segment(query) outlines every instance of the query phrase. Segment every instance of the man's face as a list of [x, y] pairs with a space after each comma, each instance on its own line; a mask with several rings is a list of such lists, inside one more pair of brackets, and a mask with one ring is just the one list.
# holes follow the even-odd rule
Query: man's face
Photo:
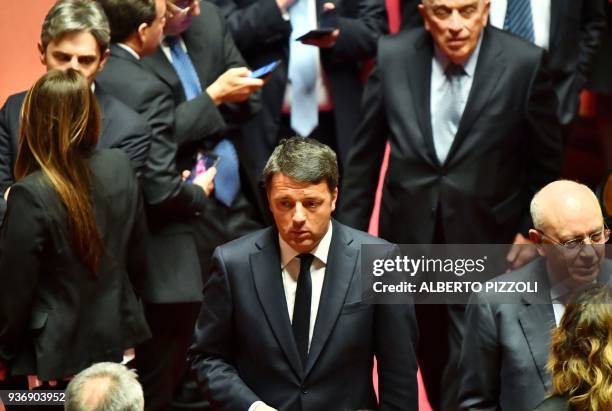
[[425, 27], [431, 34], [436, 44], [451, 61], [457, 64], [462, 64], [468, 59], [475, 49], [483, 29], [487, 23], [489, 8], [489, 0], [425, 0], [423, 4], [419, 4], [419, 10], [424, 19]]
[[152, 23], [145, 29], [142, 36], [143, 46], [142, 54], [145, 56], [154, 53], [160, 44], [163, 34], [164, 28], [166, 21], [166, 0], [156, 0], [156, 16]]
[[80, 31], [68, 33], [50, 42], [44, 51], [41, 44], [38, 45], [39, 49], [41, 62], [50, 70], [54, 69], [65, 70], [72, 68], [78, 71], [87, 78], [90, 85], [93, 82], [98, 71], [102, 70], [104, 64], [108, 56], [108, 51], [102, 56], [99, 47], [94, 36], [89, 32]]
[[164, 33], [169, 36], [178, 36], [187, 30], [191, 24], [191, 18], [200, 14], [199, 0], [176, 0], [167, 2], [167, 18]]
[[581, 240], [592, 235], [594, 240], [602, 238], [604, 225], [602, 215], [596, 202], [592, 201], [589, 205], [585, 206], [580, 214], [570, 215], [561, 211], [554, 212], [543, 228], [543, 232], [550, 238], [542, 237], [542, 252], [546, 256], [549, 269], [552, 275], [571, 289], [579, 288], [595, 281], [599, 273], [605, 252], [605, 248], [603, 244], [592, 245], [587, 239], [585, 245], [572, 249], [554, 244], [554, 242], [562, 243], [573, 240]]
[[337, 189], [330, 193], [327, 182], [321, 182], [317, 184], [299, 182], [281, 173], [273, 175], [268, 191], [268, 198], [272, 214], [281, 237], [296, 251], [300, 253], [307, 253], [313, 250], [328, 230], [332, 213], [335, 209]]

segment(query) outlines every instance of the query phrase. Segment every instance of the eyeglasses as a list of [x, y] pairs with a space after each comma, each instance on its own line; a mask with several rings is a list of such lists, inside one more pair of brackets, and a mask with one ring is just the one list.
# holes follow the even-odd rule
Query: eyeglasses
[[542, 231], [538, 229], [536, 229], [541, 235], [549, 240], [555, 244], [561, 246], [565, 249], [572, 252], [576, 252], [581, 250], [583, 246], [587, 244], [587, 239], [590, 244], [603, 244], [607, 242], [610, 237], [610, 230], [605, 224], [602, 229], [587, 236], [580, 238], [576, 238], [568, 241], [560, 242], [556, 240]]
[[[178, 6], [175, 2], [169, 1], [167, 3], [168, 7], [167, 8], [166, 17], [169, 18], [173, 17], [175, 15], [186, 15], [190, 13], [202, 0], [190, 0], [188, 6], [182, 7]], [[182, 2], [185, 3], [187, 2]]]

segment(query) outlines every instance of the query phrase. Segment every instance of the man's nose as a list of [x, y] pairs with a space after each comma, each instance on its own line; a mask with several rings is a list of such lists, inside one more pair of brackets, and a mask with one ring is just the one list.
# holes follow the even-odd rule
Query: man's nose
[[305, 211], [303, 206], [299, 203], [297, 203], [294, 210], [293, 219], [294, 223], [298, 223], [300, 224], [304, 222], [306, 218], [305, 217]]
[[462, 19], [457, 10], [454, 10], [449, 18], [449, 27], [448, 25], [449, 30], [453, 32], [457, 32], [461, 31], [463, 27], [463, 23]]
[[80, 71], [80, 64], [77, 58], [72, 58], [70, 61], [70, 68], [74, 69], [75, 70]]

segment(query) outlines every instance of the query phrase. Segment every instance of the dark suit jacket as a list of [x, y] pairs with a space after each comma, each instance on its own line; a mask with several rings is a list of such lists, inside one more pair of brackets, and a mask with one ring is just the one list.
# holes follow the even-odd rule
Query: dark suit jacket
[[[288, 73], [290, 22], [284, 20], [274, 0], [214, 0], [227, 18], [237, 46], [248, 63], [250, 67], [257, 68], [278, 59], [282, 59], [283, 63], [271, 76], [263, 90], [262, 96], [263, 102], [262, 113], [246, 125], [244, 129], [247, 138], [258, 143], [253, 145], [253, 156], [255, 156], [255, 172], [260, 174], [268, 158], [276, 144], [278, 130]], [[328, 50], [321, 50], [321, 62], [327, 78], [334, 107], [334, 114], [340, 160], [345, 159], [352, 140], [355, 128], [355, 119], [363, 88], [360, 76], [362, 66], [365, 60], [375, 55], [377, 38], [388, 31], [385, 6], [383, 0], [344, 0], [336, 3], [339, 13], [339, 23], [340, 35], [334, 47]], [[317, 13], [321, 12], [324, 0], [317, 0]]]
[[[279, 410], [344, 410], [369, 409], [392, 410], [418, 410], [415, 350], [417, 334], [413, 305], [375, 305], [362, 301], [360, 250], [362, 244], [386, 244], [381, 240], [334, 222], [333, 232], [318, 314], [306, 367], [302, 370], [289, 319], [281, 275], [278, 233], [273, 227], [261, 230], [217, 248], [210, 277], [204, 289], [204, 302], [196, 328], [196, 342], [192, 350], [195, 356], [193, 368], [206, 395], [216, 409], [226, 411], [244, 411], [258, 399]], [[372, 383], [373, 355], [377, 356], [380, 387], [380, 405], [377, 406]]]
[[536, 407], [534, 411], [574, 411], [574, 408], [569, 405], [567, 398], [555, 396], [546, 399]]
[[609, 1], [605, 4], [607, 20], [607, 27], [602, 37], [602, 43], [593, 60], [591, 75], [587, 85], [588, 88], [599, 93], [612, 94], [612, 76], [610, 76], [610, 72], [612, 72], [612, 5]]
[[96, 216], [96, 221], [104, 246], [104, 252], [99, 273], [94, 277], [76, 256], [72, 246], [65, 209], [49, 180], [42, 172], [36, 171], [14, 184], [10, 192], [6, 217], [0, 236], [0, 359], [9, 360], [10, 370], [13, 375], [37, 375], [41, 380], [60, 379], [77, 373], [95, 362], [106, 361], [121, 362], [124, 350], [141, 342], [151, 336], [134, 289], [142, 289], [147, 268], [144, 249], [145, 224], [138, 184], [127, 157], [118, 150], [101, 150], [92, 156], [89, 163], [93, 178], [92, 199]]
[[[465, 315], [466, 325], [460, 363], [461, 379], [459, 396], [460, 410], [488, 410], [521, 411], [534, 409], [551, 389], [551, 377], [546, 368], [550, 347], [550, 332], [556, 326], [553, 308], [550, 298], [550, 289], [545, 259], [537, 259], [518, 270], [497, 278], [491, 281], [538, 282], [538, 294], [495, 294], [478, 293], [471, 296]], [[598, 281], [604, 283], [609, 283], [612, 264], [611, 260], [605, 260]]]
[[[579, 92], [583, 88], [592, 69], [598, 70], [593, 60], [602, 40], [603, 31], [606, 25], [606, 18], [604, 10], [604, 4], [607, 0], [550, 0], [549, 54], [548, 65], [553, 81], [554, 88], [560, 103], [557, 110], [560, 121], [565, 125], [570, 123], [576, 115], [579, 107]], [[417, 9], [418, 0], [403, 0], [402, 5], [402, 29], [422, 26], [423, 21]]]
[[[216, 7], [210, 3], [204, 2], [200, 4], [202, 14], [193, 17], [191, 26], [182, 36], [201, 83], [203, 93], [195, 99], [185, 101], [184, 90], [174, 68], [160, 48], [153, 55], [143, 58], [143, 67], [155, 75], [171, 89], [174, 103], [175, 130], [174, 134], [179, 147], [177, 159], [180, 170], [191, 169], [195, 161], [195, 155], [198, 148], [211, 149], [220, 137], [229, 137], [239, 149], [240, 162], [246, 161], [249, 165], [251, 160], [250, 149], [258, 144], [254, 141], [242, 141], [240, 126], [260, 109], [260, 93], [256, 92], [244, 104], [223, 104], [217, 107], [204, 90], [229, 68], [247, 66], [236, 47], [226, 23]], [[260, 175], [248, 174], [252, 167], [245, 167], [252, 191], [259, 190]], [[248, 190], [249, 184], [243, 184]]]
[[142, 62], [114, 43], [111, 47], [111, 55], [103, 71], [98, 76], [98, 82], [112, 94], [144, 117], [152, 129], [153, 133], [149, 155], [143, 175], [143, 187], [146, 201], [150, 206], [147, 211], [149, 215], [150, 238], [148, 242], [150, 277], [147, 282], [144, 297], [146, 301], [159, 303], [200, 301], [202, 285], [201, 272], [191, 224], [193, 218], [205, 207], [207, 199], [204, 192], [201, 188], [183, 182], [177, 170], [176, 162], [178, 145], [175, 139], [174, 126], [174, 104], [172, 90], [142, 66]]
[[380, 220], [380, 233], [383, 238], [396, 243], [430, 243], [433, 239], [436, 216], [440, 213], [447, 243], [511, 243], [516, 233], [531, 226], [528, 208], [530, 199], [537, 189], [558, 177], [561, 167], [562, 142], [559, 125], [554, 112], [556, 101], [541, 67], [543, 55], [542, 50], [511, 35], [488, 26], [484, 31], [471, 91], [454, 141], [444, 164], [440, 164], [434, 150], [430, 109], [430, 85], [433, 45], [431, 37], [424, 29], [402, 31], [397, 35], [381, 38], [377, 66], [370, 77], [362, 105], [362, 118], [345, 172], [337, 219], [358, 229], [366, 229], [373, 206], [379, 168], [382, 162], [387, 135], [390, 139], [391, 150], [388, 169], [383, 190]]
[[[141, 172], [147, 158], [151, 139], [151, 130], [142, 118], [120, 101], [104, 91], [101, 86], [96, 85], [95, 94], [101, 111], [102, 125], [98, 148], [118, 148], [123, 150], [131, 160], [134, 168], [137, 172]], [[15, 182], [13, 173], [14, 163], [17, 157], [20, 125], [20, 112], [26, 92], [22, 92], [9, 97], [0, 111], [0, 192], [3, 192]], [[4, 213], [0, 211], [0, 222]], [[3, 197], [0, 202], [6, 205]]]

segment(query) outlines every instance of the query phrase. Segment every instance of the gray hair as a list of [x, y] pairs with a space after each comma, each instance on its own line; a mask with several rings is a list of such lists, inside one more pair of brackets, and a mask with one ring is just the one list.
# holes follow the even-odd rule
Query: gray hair
[[[582, 189], [585, 193], [589, 193], [595, 204], [599, 204], [599, 201], [591, 189], [586, 185], [570, 180], [562, 179], [550, 183], [538, 191], [533, 197], [530, 204], [530, 212], [534, 229], [542, 230], [545, 223], [545, 213], [547, 204], [541, 204], [546, 202], [546, 200], [541, 198], [548, 192], [553, 189], [557, 189], [556, 193], [564, 193], [570, 189]], [[549, 203], [547, 207], [551, 207]]]
[[311, 183], [316, 184], [325, 180], [331, 193], [338, 187], [339, 177], [338, 165], [335, 152], [330, 147], [312, 138], [292, 137], [290, 138], [281, 140], [279, 144], [275, 149], [269, 159], [263, 171], [263, 175], [266, 189], [268, 189], [274, 175], [278, 173], [282, 173], [295, 180], [304, 183]]
[[102, 362], [93, 365], [77, 374], [69, 383], [65, 393], [65, 402], [64, 407], [65, 411], [144, 411], [144, 402], [143, 391], [135, 372], [118, 363]]
[[110, 42], [110, 27], [106, 16], [102, 8], [96, 1], [86, 0], [59, 0], [49, 11], [44, 20], [41, 33], [41, 44], [44, 51], [52, 40], [56, 40], [69, 33], [80, 32], [82, 31], [91, 33], [95, 38], [101, 53], [107, 50]]

